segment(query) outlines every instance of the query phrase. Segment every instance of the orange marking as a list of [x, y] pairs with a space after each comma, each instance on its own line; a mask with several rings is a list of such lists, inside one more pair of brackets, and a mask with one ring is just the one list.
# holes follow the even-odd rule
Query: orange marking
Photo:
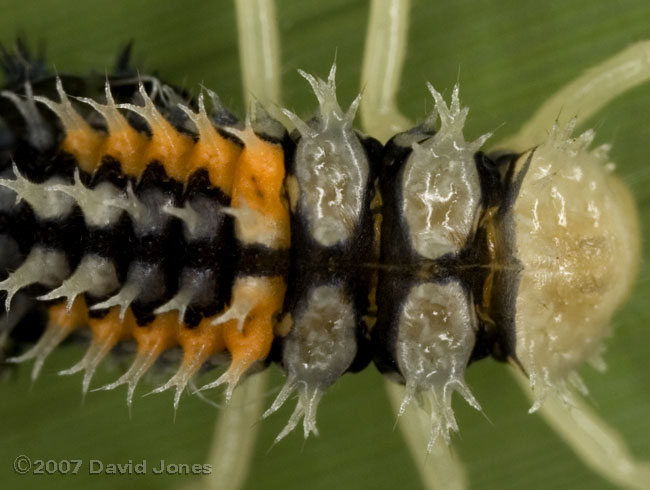
[[110, 118], [106, 117], [109, 130], [107, 135], [98, 152], [100, 160], [103, 156], [108, 156], [120, 162], [122, 170], [126, 175], [139, 178], [145, 170], [147, 162], [143, 162], [141, 155], [143, 147], [147, 142], [147, 138], [134, 129], [118, 111], [113, 106], [114, 112]]
[[113, 346], [122, 340], [130, 339], [133, 335], [133, 331], [136, 327], [136, 321], [134, 316], [130, 309], [127, 311], [123, 321], [120, 320], [120, 307], [116, 306], [111, 308], [105, 316], [101, 318], [89, 318], [89, 325], [93, 333], [93, 337], [92, 341], [100, 344]]
[[99, 162], [98, 153], [101, 144], [104, 138], [96, 131], [84, 122], [84, 124], [74, 128], [66, 128], [65, 133], [65, 137], [60, 147], [61, 151], [69, 154], [74, 157], [79, 167], [84, 171], [91, 174], [98, 168]]
[[82, 99], [102, 115], [106, 123], [107, 133], [97, 152], [98, 158], [96, 166], [100, 166], [102, 157], [110, 157], [121, 163], [122, 171], [128, 176], [139, 178], [144, 171], [148, 162], [143, 162], [141, 158], [141, 152], [148, 139], [131, 126], [116, 105], [112, 96], [108, 82], [105, 86], [107, 104], [100, 104], [91, 99]]
[[232, 194], [233, 176], [236, 162], [242, 151], [240, 146], [220, 135], [207, 118], [203, 116], [194, 121], [199, 132], [199, 138], [188, 157], [189, 167], [192, 172], [204, 167], [208, 172], [210, 182], [213, 186], [218, 188], [227, 195]]
[[152, 137], [144, 148], [139, 160], [146, 166], [154, 160], [160, 162], [165, 170], [168, 176], [180, 182], [185, 182], [193, 169], [186, 158], [183, 158], [190, 150], [193, 143], [192, 139], [188, 136], [177, 131], [156, 109], [155, 112], [155, 117], [147, 117], [146, 120], [149, 125], [152, 132]]
[[123, 104], [118, 107], [127, 109], [136, 113], [145, 119], [152, 134], [151, 138], [143, 149], [139, 159], [141, 164], [145, 168], [153, 161], [159, 161], [169, 177], [180, 182], [185, 182], [191, 171], [185, 156], [190, 150], [193, 145], [192, 138], [176, 130], [158, 110], [141, 83], [138, 90], [144, 101], [144, 105]]
[[251, 128], [247, 127], [244, 131], [234, 133], [244, 141], [245, 146], [238, 159], [233, 181], [232, 208], [247, 206], [262, 218], [276, 230], [275, 246], [279, 248], [288, 248], [290, 244], [289, 212], [286, 200], [284, 196], [284, 184], [285, 171], [283, 150], [281, 146], [263, 140], [257, 136]]
[[[241, 375], [256, 361], [265, 359], [268, 355], [274, 338], [274, 323], [276, 315], [281, 311], [286, 290], [286, 285], [283, 277], [271, 277], [267, 278], [254, 278], [259, 284], [258, 289], [257, 302], [248, 315], [245, 321], [243, 331], [239, 331], [236, 320], [231, 320], [223, 325], [223, 335], [225, 344], [232, 357], [232, 362], [229, 370]], [[237, 295], [237, 287], [232, 294]]]
[[147, 353], [155, 353], [156, 357], [166, 350], [177, 345], [177, 332], [178, 322], [167, 315], [158, 315], [146, 326], [136, 326], [133, 330], [133, 337], [136, 341], [138, 345], [138, 354]]
[[61, 79], [57, 77], [56, 82], [56, 86], [60, 101], [58, 103], [45, 97], [40, 96], [36, 96], [35, 99], [44, 104], [57, 115], [64, 128], [64, 139], [61, 145], [60, 150], [73, 156], [81, 168], [88, 173], [92, 173], [96, 169], [97, 157], [96, 152], [103, 138], [88, 123], [74, 108], [63, 88]]
[[211, 356], [224, 350], [224, 342], [221, 328], [213, 326], [208, 318], [203, 318], [199, 324], [192, 328], [187, 328], [184, 324], [178, 325], [177, 314], [173, 311], [162, 315], [168, 315], [170, 319], [175, 323], [177, 330], [177, 339], [183, 350], [183, 365], [195, 364], [197, 368]]
[[65, 301], [51, 306], [48, 310], [49, 323], [67, 329], [71, 331], [77, 328], [88, 325], [88, 310], [84, 298], [81, 296], [77, 296], [68, 312]]

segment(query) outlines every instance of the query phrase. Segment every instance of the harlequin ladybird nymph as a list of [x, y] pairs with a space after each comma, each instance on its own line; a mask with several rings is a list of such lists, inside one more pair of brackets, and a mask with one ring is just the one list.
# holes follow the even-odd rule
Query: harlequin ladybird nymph
[[[469, 109], [461, 107], [458, 84], [448, 101], [429, 84], [435, 107], [423, 124], [410, 126], [392, 105], [372, 105], [395, 96], [394, 75], [385, 72], [385, 58], [398, 49], [404, 36], [376, 39], [371, 33], [382, 23], [381, 12], [373, 12], [364, 69], [365, 93], [344, 110], [337, 101], [334, 64], [326, 80], [301, 72], [319, 101], [315, 116], [307, 122], [286, 109], [275, 115], [272, 104], [254, 104], [242, 122], [232, 115], [213, 92], [206, 90], [196, 98], [131, 68], [126, 52], [108, 78], [54, 76], [21, 47], [4, 57], [5, 85], [0, 95], [0, 284], [6, 311], [1, 334], [4, 348], [23, 347], [23, 341], [45, 326], [36, 344], [6, 360], [15, 363], [33, 360], [32, 378], [37, 377], [48, 355], [69, 336], [90, 332], [90, 346], [81, 361], [61, 374], [83, 373], [83, 394], [89, 390], [96, 368], [120, 343], [133, 342], [138, 348], [131, 367], [103, 390], [128, 385], [127, 402], [130, 407], [139, 380], [167, 350], [180, 349], [183, 357], [176, 373], [154, 392], [175, 389], [174, 407], [199, 369], [225, 365], [225, 371], [200, 390], [224, 385], [226, 401], [243, 378], [274, 362], [286, 372], [286, 383], [263, 417], [273, 414], [296, 392], [297, 405], [278, 441], [302, 422], [304, 437], [317, 432], [316, 411], [325, 391], [345, 373], [365, 369], [370, 363], [404, 387], [400, 416], [414, 399], [428, 412], [427, 452], [458, 430], [451, 399], [456, 391], [474, 408], [481, 409], [464, 378], [468, 365], [488, 356], [509, 363], [527, 378], [534, 397], [533, 408], [559, 421], [566, 416], [553, 405], [559, 400], [568, 413], [581, 407], [573, 388], [584, 388], [576, 370], [585, 361], [597, 361], [613, 315], [632, 286], [640, 255], [638, 220], [632, 196], [614, 174], [605, 146], [591, 148], [594, 131], [573, 135], [577, 119], [549, 120], [543, 113], [517, 137], [488, 153], [481, 150], [492, 135], [467, 140], [463, 132]], [[621, 485], [640, 488], [643, 472], [591, 414], [591, 427], [564, 425], [563, 430], [586, 459], [617, 459], [625, 468], [607, 475]], [[628, 49], [567, 89], [565, 113], [611, 89], [610, 78], [597, 76], [625, 63], [641, 63], [650, 48], [645, 42]], [[275, 44], [258, 31], [243, 34], [259, 46]], [[371, 137], [353, 128], [358, 108]], [[636, 84], [650, 76], [646, 65]], [[260, 92], [261, 102], [278, 95]], [[548, 133], [538, 136], [543, 123]]]

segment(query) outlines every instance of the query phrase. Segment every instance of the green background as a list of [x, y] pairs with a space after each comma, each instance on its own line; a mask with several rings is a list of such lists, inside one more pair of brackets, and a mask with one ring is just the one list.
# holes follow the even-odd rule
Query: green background
[[[638, 40], [650, 37], [650, 4], [647, 0], [483, 1], [440, 0], [436, 2], [414, 1], [410, 40], [399, 104], [408, 117], [421, 118], [433, 106], [424, 84], [427, 80], [448, 94], [455, 81], [460, 80], [462, 101], [471, 108], [466, 135], [472, 138], [496, 129], [495, 141], [515, 131], [550, 94], [589, 67]], [[23, 452], [34, 459], [99, 459], [105, 462], [141, 462], [204, 463], [218, 411], [193, 397], [184, 397], [174, 424], [170, 393], [135, 399], [131, 420], [125, 405], [125, 391], [90, 393], [82, 407], [79, 376], [58, 378], [55, 373], [77, 361], [84, 351], [79, 346], [60, 349], [46, 364], [43, 374], [30, 391], [28, 365], [0, 385], [0, 488], [111, 488], [136, 489], [173, 488], [185, 483], [185, 478], [148, 475], [143, 477], [77, 476], [16, 476], [11, 468], [14, 458]], [[22, 1], [0, 0], [0, 41], [10, 44], [17, 33], [25, 33], [32, 42], [46, 42], [49, 63], [61, 72], [105, 71], [124, 42], [135, 39], [135, 59], [143, 72], [157, 71], [164, 80], [192, 88], [201, 83], [217, 91], [234, 112], [243, 113], [234, 11], [230, 2], [93, 0], [75, 3], [68, 0]], [[388, 404], [381, 377], [371, 368], [362, 374], [345, 376], [324, 398], [319, 413], [320, 436], [304, 442], [297, 432], [266, 453], [291, 412], [292, 404], [261, 424], [259, 443], [248, 482], [247, 489], [422, 489], [419, 478], [398, 430], [393, 430], [395, 415]], [[527, 415], [528, 403], [502, 365], [485, 360], [469, 368], [468, 381], [490, 421], [457, 399], [455, 405], [461, 432], [453, 441], [468, 469], [473, 489], [613, 488], [586, 469], [537, 415]], [[297, 67], [324, 76], [337, 52], [339, 97], [346, 105], [357, 93], [368, 9], [367, 1], [278, 1], [285, 105], [305, 117], [315, 109], [307, 84], [296, 74]], [[650, 307], [650, 270], [644, 261], [631, 300], [615, 318], [615, 335], [607, 342], [609, 370], [603, 375], [583, 369], [593, 405], [623, 436], [636, 456], [650, 460]], [[650, 229], [650, 84], [628, 93], [588, 122], [599, 131], [597, 143], [613, 142], [611, 156], [638, 199], [645, 237]], [[92, 386], [114, 380], [125, 366], [105, 362]], [[270, 391], [264, 405], [270, 404], [283, 379], [274, 367]], [[145, 382], [138, 392], [150, 391]]]

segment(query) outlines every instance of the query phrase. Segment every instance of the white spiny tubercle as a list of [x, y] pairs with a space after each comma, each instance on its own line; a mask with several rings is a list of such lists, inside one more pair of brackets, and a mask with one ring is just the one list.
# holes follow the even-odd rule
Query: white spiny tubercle
[[81, 371], [85, 371], [82, 382], [82, 394], [84, 398], [89, 389], [90, 383], [95, 372], [100, 363], [109, 353], [115, 343], [112, 339], [106, 339], [103, 341], [97, 341], [94, 337], [83, 358], [71, 368], [65, 370], [59, 371], [58, 375], [71, 375]]
[[224, 313], [223, 313], [210, 322], [214, 326], [225, 323], [231, 320], [236, 320], [238, 329], [241, 332], [244, 328], [245, 321], [254, 304], [253, 302], [243, 301], [233, 303]]
[[151, 367], [159, 357], [159, 352], [153, 349], [144, 352], [138, 353], [134, 361], [128, 370], [118, 379], [111, 383], [95, 389], [91, 391], [112, 390], [124, 384], [128, 385], [127, 392], [127, 404], [130, 412], [131, 411], [132, 403], [135, 390], [140, 379]]
[[205, 360], [202, 350], [195, 353], [194, 358], [184, 358], [182, 364], [174, 375], [163, 385], [153, 390], [145, 395], [146, 396], [157, 393], [161, 393], [171, 388], [175, 387], [174, 402], [173, 401], [175, 415], [178, 409], [181, 395], [188, 384], [199, 369]]
[[408, 224], [409, 236], [416, 251], [425, 257], [434, 259], [447, 253], [458, 253], [472, 232], [481, 209], [480, 194], [480, 180], [474, 156], [491, 134], [486, 134], [471, 142], [466, 141], [463, 131], [468, 112], [468, 108], [461, 108], [458, 93], [458, 84], [454, 88], [449, 106], [445, 102], [441, 94], [429, 84], [429, 89], [435, 101], [435, 106], [423, 129], [433, 129], [436, 118], [440, 118], [440, 128], [433, 136], [411, 145], [413, 150], [408, 158], [399, 184], [402, 188], [402, 211]]
[[[528, 411], [529, 414], [533, 414], [539, 411], [543, 406], [546, 399], [550, 396], [554, 396], [562, 403], [567, 406], [573, 405], [571, 390], [571, 386], [575, 386], [575, 378], [570, 379], [575, 373], [571, 373], [564, 379], [553, 379], [547, 367], [539, 367], [535, 370], [531, 370], [529, 374], [529, 381], [531, 390], [535, 397], [534, 401]], [[583, 382], [582, 386], [586, 387]]]
[[242, 197], [237, 207], [224, 207], [220, 209], [223, 213], [231, 216], [235, 219], [236, 233], [239, 238], [248, 243], [261, 243], [273, 246], [278, 237], [279, 230], [271, 220], [265, 219], [264, 215], [249, 207], [245, 199]]
[[327, 81], [317, 78], [301, 69], [298, 69], [298, 73], [310, 84], [317, 98], [320, 105], [324, 105], [331, 93], [335, 93], [336, 88], [335, 84], [336, 68], [336, 63], [333, 63], [329, 72]]
[[225, 323], [232, 320], [236, 320], [239, 332], [243, 332], [246, 319], [251, 310], [254, 308], [258, 300], [256, 295], [258, 291], [256, 287], [257, 282], [253, 281], [249, 286], [246, 282], [240, 280], [235, 285], [233, 289], [235, 292], [232, 302], [229, 308], [210, 323], [213, 325], [217, 325]]
[[302, 137], [296, 147], [294, 173], [298, 190], [293, 201], [309, 224], [309, 232], [320, 245], [329, 246], [349, 240], [360, 219], [369, 176], [370, 166], [367, 153], [352, 126], [360, 99], [356, 98], [346, 113], [340, 107], [336, 97], [335, 76], [335, 65], [333, 65], [327, 82], [302, 72], [302, 76], [308, 80], [319, 102], [318, 115], [307, 123], [303, 122], [295, 115], [288, 111], [284, 112], [295, 124]]
[[110, 84], [107, 78], [105, 85], [105, 92], [106, 104], [101, 104], [90, 98], [80, 97], [78, 100], [89, 105], [104, 117], [108, 127], [109, 132], [115, 131], [128, 125], [128, 123], [124, 117], [119, 111], [112, 95]]
[[194, 210], [189, 202], [186, 202], [183, 207], [176, 207], [171, 204], [163, 205], [162, 211], [181, 220], [187, 228], [187, 230], [191, 236], [195, 235], [196, 231], [200, 225], [201, 216]]
[[[178, 106], [189, 118], [195, 125], [200, 138], [206, 134], [206, 131], [213, 130], [214, 128], [208, 117], [204, 100], [204, 94], [200, 92], [198, 99], [198, 112], [194, 112], [192, 109], [185, 105], [181, 104]], [[211, 93], [216, 97], [217, 94]]]
[[241, 378], [245, 371], [241, 369], [240, 365], [231, 364], [228, 369], [216, 380], [201, 387], [198, 391], [203, 391], [215, 388], [226, 384], [224, 395], [225, 402], [227, 403], [231, 400], [234, 390], [239, 383]]
[[35, 96], [34, 100], [45, 105], [56, 114], [61, 121], [66, 131], [70, 130], [87, 128], [88, 124], [74, 108], [71, 103], [65, 91], [64, 91], [61, 79], [57, 75], [56, 80], [56, 89], [59, 96], [60, 102], [55, 102], [52, 100], [42, 96]]
[[31, 182], [21, 174], [15, 163], [12, 166], [15, 179], [0, 179], [0, 186], [8, 188], [12, 190], [16, 193], [16, 205], [24, 200], [31, 206], [37, 216], [42, 219], [51, 219], [62, 218], [68, 215], [72, 209], [74, 204], [74, 200], [53, 187], [57, 185], [63, 185], [63, 180], [55, 177], [42, 184], [36, 184]]
[[1, 91], [0, 95], [12, 101], [24, 119], [27, 125], [30, 144], [34, 147], [43, 151], [49, 148], [53, 143], [53, 136], [39, 111], [36, 106], [34, 98], [31, 83], [25, 82], [25, 98], [21, 97], [14, 93], [9, 91]]
[[454, 391], [458, 391], [465, 399], [469, 405], [478, 411], [482, 411], [478, 402], [462, 379], [451, 379], [440, 389], [433, 387], [428, 390], [420, 390], [415, 384], [407, 382], [403, 399], [398, 412], [398, 417], [402, 417], [415, 396], [417, 396], [419, 408], [428, 413], [430, 418], [430, 432], [427, 447], [428, 454], [432, 451], [440, 434], [448, 446], [451, 442], [451, 432], [458, 432], [458, 427], [452, 406], [452, 396]]
[[132, 281], [126, 283], [120, 290], [118, 293], [102, 302], [93, 305], [88, 309], [92, 310], [96, 310], [110, 308], [114, 306], [119, 306], [120, 309], [119, 316], [120, 321], [124, 321], [126, 311], [133, 301], [138, 297], [141, 292], [141, 285], [136, 282]]
[[[298, 70], [301, 76], [309, 82], [319, 103], [319, 118], [321, 123], [324, 128], [328, 128], [331, 124], [336, 125], [342, 125], [345, 127], [351, 127], [356, 115], [361, 99], [361, 94], [358, 95], [351, 104], [347, 112], [344, 113], [339, 104], [336, 95], [336, 63], [333, 63], [329, 73], [327, 81], [315, 77], [301, 70]], [[282, 111], [296, 124], [297, 117], [288, 111]]]
[[114, 264], [111, 260], [95, 255], [86, 255], [82, 260], [71, 276], [62, 283], [61, 286], [46, 294], [39, 297], [40, 300], [50, 300], [63, 297], [67, 298], [67, 309], [70, 310], [75, 299], [80, 294], [87, 292], [95, 296], [103, 296], [112, 292], [119, 286], [117, 275]]
[[[190, 108], [183, 104], [178, 104], [179, 108], [186, 114], [195, 125], [200, 137], [203, 137], [204, 134], [209, 134], [216, 129], [209, 117], [205, 105], [205, 98], [202, 91], [199, 95], [197, 103], [199, 111], [195, 112]], [[202, 89], [206, 92], [212, 103], [213, 109], [216, 113], [227, 113], [228, 111], [217, 94], [211, 90], [204, 87]]]
[[190, 288], [182, 288], [167, 302], [154, 310], [154, 314], [158, 315], [167, 312], [177, 310], [178, 312], [178, 321], [180, 325], [182, 323], [187, 309], [195, 294], [195, 291]]
[[302, 137], [313, 137], [317, 135], [317, 131], [309, 127], [309, 125], [303, 121], [300, 117], [291, 111], [287, 109], [283, 108], [282, 112], [294, 125]]
[[281, 435], [282, 437], [292, 430], [302, 418], [305, 435], [316, 432], [316, 418], [317, 405], [326, 389], [348, 370], [354, 361], [358, 351], [356, 341], [357, 321], [353, 304], [344, 286], [334, 283], [310, 288], [303, 308], [290, 317], [291, 327], [283, 342], [282, 362], [287, 375], [286, 384], [266, 414], [267, 416], [277, 410], [294, 391], [298, 393], [298, 405], [290, 422]]
[[[433, 447], [431, 453], [421, 450], [429, 444], [430, 416], [422, 410], [408, 410], [399, 420], [399, 426], [405, 436], [407, 444], [423, 479], [426, 489], [433, 490], [465, 490], [469, 487], [466, 482], [467, 478], [461, 462], [452, 445], [446, 445], [440, 437]], [[391, 404], [397, 411], [404, 398], [404, 387], [390, 381], [386, 379], [386, 386]]]
[[355, 118], [361, 102], [362, 96], [360, 92], [352, 102], [349, 107], [344, 118], [344, 122], [351, 127]]
[[251, 123], [251, 117], [250, 112], [246, 114], [244, 129], [239, 129], [231, 127], [222, 128], [225, 132], [234, 136], [241, 140], [245, 146], [253, 146], [258, 144], [260, 140], [253, 130]]
[[37, 245], [30, 252], [28, 256], [17, 270], [13, 272], [4, 280], [0, 282], [0, 290], [6, 291], [7, 295], [5, 302], [5, 309], [9, 313], [12, 297], [21, 289], [26, 286], [37, 283], [50, 287], [58, 286], [68, 274], [69, 268], [65, 254], [61, 251], [46, 249]]
[[157, 308], [154, 312], [156, 315], [176, 310], [178, 311], [178, 323], [182, 325], [187, 308], [192, 304], [196, 306], [205, 304], [206, 299], [212, 302], [214, 290], [211, 283], [214, 278], [213, 272], [204, 269], [184, 268], [180, 274], [178, 289], [175, 295], [166, 303]]
[[435, 283], [423, 283], [411, 288], [404, 303], [399, 318], [399, 328], [396, 346], [397, 361], [406, 386], [398, 415], [402, 417], [413, 398], [417, 399], [420, 406], [430, 416], [430, 436], [427, 450], [431, 452], [440, 434], [449, 445], [451, 432], [458, 430], [452, 406], [452, 398], [454, 391], [462, 395], [470, 406], [481, 412], [481, 408], [464, 381], [465, 371], [475, 343], [476, 319], [469, 298], [458, 281], [452, 281], [445, 284]]
[[171, 138], [167, 131], [169, 124], [162, 114], [158, 110], [145, 89], [144, 85], [141, 81], [139, 84], [139, 92], [144, 101], [144, 105], [140, 106], [133, 104], [118, 104], [117, 107], [131, 111], [145, 119], [145, 120], [152, 130], [161, 132], [161, 135], [167, 138], [171, 147], [174, 148], [173, 138]]
[[200, 93], [198, 101], [199, 111], [195, 112], [189, 107], [182, 104], [178, 104], [179, 109], [183, 111], [194, 125], [198, 134], [199, 140], [203, 140], [209, 138], [209, 131], [215, 130], [208, 117], [205, 109], [203, 93]]
[[281, 408], [286, 401], [296, 389], [297, 385], [295, 378], [290, 378], [292, 379], [287, 378], [282, 388], [275, 399], [270, 407], [263, 413], [262, 417], [263, 419], [267, 418]]
[[303, 422], [303, 435], [306, 440], [310, 434], [318, 435], [318, 431], [316, 423], [317, 409], [324, 392], [319, 386], [310, 386], [303, 382], [299, 383], [295, 380], [288, 379], [280, 392], [269, 409], [261, 417], [266, 418], [278, 410], [295, 391], [298, 391], [298, 399], [297, 404], [287, 424], [274, 440], [275, 445], [295, 429], [302, 418]]
[[[611, 148], [611, 144], [604, 144], [590, 150], [589, 148], [595, 137], [595, 130], [589, 129], [574, 137], [574, 133], [578, 120], [574, 117], [567, 122], [565, 126], [561, 126], [557, 123], [554, 124], [549, 132], [547, 140], [537, 148], [542, 152], [548, 150], [565, 152], [571, 157], [589, 153], [603, 164], [609, 172], [614, 171], [614, 166], [609, 160], [609, 152]], [[612, 165], [611, 167], [606, 165]]]
[[108, 205], [118, 209], [126, 211], [136, 223], [141, 223], [145, 221], [148, 213], [148, 209], [146, 205], [140, 201], [136, 195], [131, 182], [128, 182], [126, 188], [126, 197], [122, 194], [107, 202]]
[[124, 193], [108, 182], [101, 183], [93, 189], [90, 189], [83, 184], [80, 178], [78, 167], [74, 174], [74, 184], [47, 184], [46, 190], [61, 192], [72, 198], [80, 207], [84, 216], [86, 223], [91, 226], [103, 228], [107, 227], [116, 222], [123, 210], [111, 203], [125, 198]]
[[38, 377], [44, 363], [47, 358], [56, 348], [70, 333], [72, 328], [49, 323], [46, 328], [45, 332], [41, 336], [36, 344], [27, 351], [21, 355], [7, 359], [6, 361], [12, 363], [21, 363], [33, 359], [34, 363], [31, 374], [31, 379], [33, 383]]
[[434, 112], [439, 116], [441, 122], [439, 131], [433, 139], [437, 141], [452, 139], [455, 145], [462, 151], [473, 154], [479, 150], [491, 136], [491, 133], [486, 133], [473, 142], [466, 142], [462, 133], [469, 110], [467, 107], [461, 108], [459, 97], [459, 85], [455, 84], [452, 94], [451, 102], [448, 107], [442, 96], [431, 84], [427, 82], [427, 86], [435, 102]]

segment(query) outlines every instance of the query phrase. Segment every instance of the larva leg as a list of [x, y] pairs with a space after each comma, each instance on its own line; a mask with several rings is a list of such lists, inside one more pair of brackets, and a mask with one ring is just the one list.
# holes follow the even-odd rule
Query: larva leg
[[224, 490], [236, 490], [242, 488], [246, 480], [255, 443], [259, 425], [255, 423], [259, 420], [265, 399], [263, 394], [267, 378], [266, 372], [261, 372], [250, 377], [246, 380], [235, 390], [229, 403], [222, 411], [214, 435], [211, 449], [206, 463], [211, 465], [212, 473], [198, 482], [188, 486], [186, 490], [199, 490], [217, 488]]
[[410, 0], [373, 0], [371, 4], [362, 71], [361, 89], [362, 97], [360, 109], [362, 125], [365, 132], [384, 142], [395, 134], [410, 129], [413, 125], [398, 109], [396, 103], [396, 95], [399, 87], [404, 57], [407, 45]]
[[[566, 405], [554, 395], [549, 394], [539, 410], [545, 420], [590, 468], [614, 484], [630, 490], [650, 490], [650, 462], [642, 462], [635, 460], [615, 430], [607, 425], [601, 418], [584, 403], [578, 394], [572, 393], [571, 405]], [[516, 367], [511, 367], [510, 370], [530, 399], [534, 400], [529, 381], [522, 371]]]
[[543, 104], [526, 124], [514, 135], [494, 146], [499, 149], [510, 149], [516, 151], [522, 151], [540, 143], [546, 139], [549, 130], [556, 121], [559, 127], [565, 127], [572, 118], [577, 117], [579, 122], [583, 122], [588, 118], [606, 106], [614, 99], [637, 85], [650, 80], [650, 41], [643, 41], [632, 45], [610, 58], [588, 70], [582, 75], [561, 89]]
[[273, 117], [283, 123], [286, 119], [280, 110], [281, 104], [281, 81], [279, 37], [275, 10], [275, 2], [271, 0], [236, 0], [236, 6], [243, 88], [245, 100], [250, 105], [251, 101], [258, 100]]
[[[430, 420], [428, 415], [421, 409], [413, 407], [404, 413], [398, 422], [425, 486], [429, 490], [462, 490], [467, 488], [467, 478], [461, 461], [451, 446], [447, 446], [443, 438], [439, 438], [433, 447], [431, 453], [427, 454], [425, 450], [429, 441], [430, 433]], [[392, 406], [398, 411], [404, 398], [404, 388], [394, 383], [386, 383], [387, 389]]]
[[[264, 391], [269, 374], [265, 371], [242, 381], [230, 400], [222, 410], [214, 435], [212, 448], [209, 457], [209, 462], [212, 466], [212, 474], [199, 483], [198, 488], [219, 488], [225, 490], [237, 490], [244, 485], [256, 440], [257, 424], [263, 411]], [[260, 101], [274, 117], [282, 116], [279, 109], [281, 102], [281, 84], [278, 36], [275, 14], [275, 5], [273, 0], [236, 0], [236, 6], [239, 35], [239, 44], [244, 94], [248, 103], [254, 100]]]

